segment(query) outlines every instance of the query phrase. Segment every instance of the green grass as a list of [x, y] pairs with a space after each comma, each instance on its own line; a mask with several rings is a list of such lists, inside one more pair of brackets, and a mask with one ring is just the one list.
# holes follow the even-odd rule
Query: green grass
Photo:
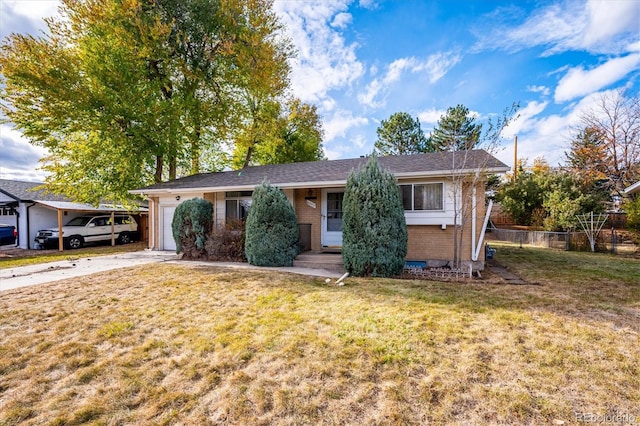
[[75, 250], [65, 250], [62, 252], [50, 250], [33, 252], [33, 254], [27, 255], [12, 256], [0, 257], [0, 268], [9, 268], [51, 262], [67, 260], [70, 258], [84, 258], [142, 250], [147, 247], [146, 243], [141, 242], [124, 245], [117, 245], [113, 246], [107, 245], [98, 245], [86, 247]]
[[0, 293], [0, 424], [328, 424], [551, 424], [554, 419], [576, 424], [574, 413], [625, 413], [640, 419], [640, 279], [640, 260], [499, 245], [496, 260], [533, 284], [520, 286], [497, 284], [495, 280], [452, 283], [383, 279], [347, 279], [345, 287], [327, 286], [324, 280], [273, 272], [241, 271], [185, 263], [142, 266], [61, 282]]

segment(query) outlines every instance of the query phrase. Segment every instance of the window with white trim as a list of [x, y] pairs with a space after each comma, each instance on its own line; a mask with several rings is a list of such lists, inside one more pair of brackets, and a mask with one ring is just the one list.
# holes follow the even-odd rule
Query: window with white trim
[[251, 204], [252, 191], [232, 191], [230, 192], [226, 192], [225, 197], [225, 215], [226, 219], [239, 219], [246, 220]]
[[404, 209], [406, 211], [444, 211], [444, 185], [441, 181], [440, 183], [425, 183], [400, 185]]

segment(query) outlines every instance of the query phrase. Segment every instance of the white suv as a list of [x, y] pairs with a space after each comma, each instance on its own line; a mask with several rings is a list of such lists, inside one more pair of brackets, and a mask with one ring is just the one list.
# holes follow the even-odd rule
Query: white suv
[[[111, 215], [101, 215], [99, 216], [80, 216], [71, 220], [62, 228], [63, 234], [63, 240], [66, 248], [74, 249], [81, 248], [85, 242], [106, 241], [111, 240], [112, 232]], [[118, 243], [123, 244], [130, 243], [133, 239], [137, 237], [137, 223], [132, 216], [128, 215], [116, 214], [114, 218], [113, 232]], [[44, 246], [59, 245], [59, 232], [58, 228], [51, 228], [38, 231], [35, 241]]]

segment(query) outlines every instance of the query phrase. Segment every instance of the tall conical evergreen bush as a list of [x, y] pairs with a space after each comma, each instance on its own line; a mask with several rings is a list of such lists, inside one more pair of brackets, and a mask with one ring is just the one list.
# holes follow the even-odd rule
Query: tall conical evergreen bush
[[271, 186], [267, 183], [263, 183], [254, 190], [245, 228], [246, 235], [245, 246], [245, 252], [247, 259], [250, 264], [261, 266], [291, 266], [294, 258], [298, 253], [298, 244], [299, 234], [297, 220], [293, 208], [282, 191], [278, 188]]
[[343, 234], [342, 255], [345, 268], [352, 276], [374, 276], [387, 277], [401, 274], [407, 252], [407, 231], [401, 195], [395, 177], [389, 172], [382, 170], [376, 158], [372, 156], [364, 167], [352, 172], [348, 178], [343, 201]]
[[208, 237], [211, 235], [213, 223], [213, 207], [211, 202], [200, 198], [195, 198], [184, 201], [176, 207], [172, 221], [172, 231], [176, 247], [176, 253], [183, 252], [186, 258], [201, 258], [206, 257], [205, 243]]

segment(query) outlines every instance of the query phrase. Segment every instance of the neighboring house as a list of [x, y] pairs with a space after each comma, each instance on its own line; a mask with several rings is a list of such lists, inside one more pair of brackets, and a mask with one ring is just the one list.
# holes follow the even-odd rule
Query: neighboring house
[[[366, 163], [366, 158], [256, 166], [238, 170], [194, 175], [130, 191], [131, 193], [147, 195], [149, 202], [150, 228], [149, 247], [158, 250], [175, 250], [175, 242], [172, 235], [171, 224], [175, 208], [180, 202], [193, 198], [203, 198], [213, 202], [215, 223], [222, 226], [227, 219], [245, 218], [250, 205], [253, 188], [265, 181], [281, 189], [294, 207], [298, 221], [310, 234], [310, 249], [315, 252], [340, 250], [342, 243], [342, 201], [347, 179], [351, 171]], [[450, 152], [381, 157], [379, 161], [382, 167], [395, 175], [401, 188], [408, 231], [408, 260], [427, 261], [432, 265], [444, 265], [453, 258], [454, 194], [458, 197], [458, 205], [464, 203], [470, 213], [469, 219], [464, 224], [462, 261], [474, 263], [476, 270], [484, 267], [484, 254], [481, 235], [486, 212], [485, 199], [485, 176], [491, 173], [504, 173], [510, 168], [483, 150], [466, 152]], [[462, 172], [467, 176], [481, 175], [475, 189], [465, 185], [465, 197], [454, 186], [454, 177]], [[452, 170], [452, 164], [463, 165], [462, 170]]]
[[[97, 207], [91, 205], [73, 202], [62, 196], [52, 194], [38, 188], [43, 183], [0, 179], [0, 222], [15, 226], [18, 231], [18, 239], [16, 246], [26, 249], [36, 248], [35, 240], [38, 230], [47, 228], [58, 227], [60, 218], [63, 224], [76, 217], [89, 214], [113, 212], [122, 212], [124, 209], [108, 205], [101, 205]], [[144, 231], [146, 227], [146, 216], [142, 222], [138, 220], [142, 240], [145, 236]], [[145, 207], [140, 211], [146, 211]]]

